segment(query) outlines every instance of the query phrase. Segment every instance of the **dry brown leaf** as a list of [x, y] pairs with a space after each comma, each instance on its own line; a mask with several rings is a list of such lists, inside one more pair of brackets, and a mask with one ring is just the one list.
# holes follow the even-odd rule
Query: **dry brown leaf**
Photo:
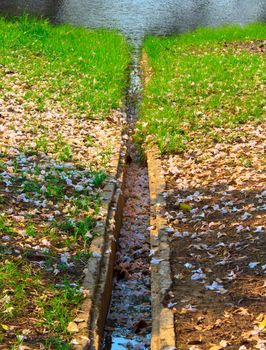
[[68, 324], [67, 331], [70, 333], [76, 333], [80, 330], [79, 329], [76, 323], [75, 322], [71, 322]]

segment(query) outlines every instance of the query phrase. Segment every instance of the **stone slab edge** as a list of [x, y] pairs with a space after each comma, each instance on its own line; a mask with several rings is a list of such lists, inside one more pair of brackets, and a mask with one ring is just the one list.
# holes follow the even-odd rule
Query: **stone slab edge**
[[172, 350], [176, 349], [175, 344], [174, 319], [173, 311], [167, 308], [163, 304], [163, 300], [167, 291], [171, 286], [170, 252], [170, 248], [168, 240], [168, 235], [166, 231], [167, 225], [167, 221], [163, 214], [166, 208], [166, 202], [163, 194], [166, 189], [165, 179], [163, 174], [159, 149], [154, 146], [150, 149], [146, 149], [145, 152], [147, 157], [150, 195], [151, 213], [150, 226], [151, 224], [150, 236], [151, 250], [155, 252], [153, 258], [157, 259], [158, 264], [151, 264], [151, 292], [152, 314], [152, 329], [151, 350]]
[[127, 146], [127, 137], [125, 137], [125, 127], [121, 134], [121, 140], [118, 151], [111, 161], [111, 166], [110, 175], [102, 193], [103, 202], [102, 207], [102, 220], [96, 228], [96, 232], [97, 237], [93, 241], [90, 248], [93, 254], [90, 258], [87, 266], [84, 271], [84, 278], [82, 286], [86, 294], [85, 299], [74, 321], [77, 325], [79, 330], [73, 336], [72, 342], [74, 350], [99, 350], [103, 334], [105, 321], [108, 312], [112, 290], [113, 266], [114, 266], [116, 250], [116, 240], [119, 234], [122, 220], [123, 196], [125, 177]]

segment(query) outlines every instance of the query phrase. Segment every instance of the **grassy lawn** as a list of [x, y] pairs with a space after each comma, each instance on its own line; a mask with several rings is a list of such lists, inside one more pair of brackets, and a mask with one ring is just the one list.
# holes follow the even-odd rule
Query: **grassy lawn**
[[53, 26], [45, 21], [24, 17], [12, 20], [0, 19], [0, 214], [0, 348], [19, 349], [21, 344], [26, 348], [61, 349], [70, 349], [72, 336], [66, 328], [75, 317], [75, 311], [83, 300], [85, 291], [81, 288], [83, 269], [90, 255], [90, 244], [95, 235], [95, 227], [101, 219], [101, 191], [109, 170], [109, 160], [116, 151], [122, 126], [119, 109], [123, 104], [130, 53], [126, 41], [119, 33], [100, 30], [89, 30], [67, 26]]
[[[83, 28], [74, 29], [68, 25], [52, 27], [48, 22], [23, 17], [12, 21], [7, 21], [1, 17], [0, 22], [0, 43], [1, 65], [8, 68], [10, 72], [15, 71], [23, 77], [24, 99], [34, 101], [40, 111], [53, 106], [59, 106], [78, 116], [85, 116], [89, 118], [108, 116], [110, 109], [115, 109], [121, 106], [123, 98], [123, 88], [127, 78], [125, 74], [128, 65], [129, 55], [128, 47], [124, 39], [117, 33], [101, 30], [93, 30], [89, 31]], [[1, 79], [1, 88], [9, 89]], [[5, 72], [1, 72], [1, 77]]]
[[196, 139], [200, 142], [207, 143], [218, 142], [224, 139], [224, 129], [228, 127], [231, 131], [228, 142], [239, 136], [235, 130], [237, 126], [248, 121], [258, 122], [263, 119], [263, 106], [265, 106], [265, 68], [265, 57], [262, 53], [263, 40], [266, 36], [266, 26], [262, 24], [253, 24], [245, 27], [231, 26], [215, 29], [211, 28], [199, 29], [194, 32], [182, 35], [165, 38], [151, 37], [147, 38], [144, 44], [144, 57], [143, 64], [146, 84], [135, 138], [139, 143], [146, 142], [154, 142], [158, 145], [162, 153], [177, 153], [189, 147], [191, 141]]

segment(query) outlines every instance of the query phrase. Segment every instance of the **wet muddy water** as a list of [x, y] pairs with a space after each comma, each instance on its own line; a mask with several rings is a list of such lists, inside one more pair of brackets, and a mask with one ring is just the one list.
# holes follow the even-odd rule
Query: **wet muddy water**
[[238, 23], [242, 24], [266, 19], [266, 0], [0, 0], [0, 12], [15, 14], [21, 13], [26, 10], [36, 14], [46, 16], [57, 22], [68, 22], [89, 27], [98, 27], [117, 28], [122, 31], [130, 38], [140, 42], [144, 35], [151, 33], [156, 34], [166, 34], [182, 31], [204, 25], [218, 25], [226, 23]]

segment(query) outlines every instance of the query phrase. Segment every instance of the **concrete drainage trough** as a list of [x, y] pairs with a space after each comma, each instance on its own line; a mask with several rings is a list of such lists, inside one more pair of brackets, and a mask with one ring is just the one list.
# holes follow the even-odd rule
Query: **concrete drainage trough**
[[150, 219], [151, 227], [150, 236], [151, 250], [154, 251], [154, 256], [157, 260], [158, 264], [151, 264], [151, 292], [152, 314], [152, 329], [151, 350], [172, 350], [176, 349], [175, 344], [174, 321], [173, 311], [163, 306], [163, 300], [167, 291], [171, 287], [170, 252], [167, 231], [166, 233], [167, 222], [164, 215], [166, 208], [166, 203], [163, 194], [166, 189], [164, 177], [162, 173], [162, 169], [159, 151], [157, 147], [154, 147], [146, 151], [148, 166], [151, 212]]
[[[85, 271], [83, 287], [88, 294], [75, 320], [79, 330], [75, 335], [73, 342], [75, 350], [100, 350], [112, 292], [113, 267], [115, 262], [116, 248], [116, 242], [120, 232], [124, 199], [123, 194], [125, 183], [125, 175], [128, 144], [128, 137], [125, 130], [121, 137], [120, 152], [112, 162], [111, 176], [103, 191], [104, 211], [104, 220], [97, 228], [98, 237], [92, 242], [91, 250], [93, 254]], [[156, 264], [151, 264], [151, 293], [152, 315], [152, 327], [151, 350], [175, 350], [174, 320], [173, 311], [163, 306], [163, 301], [165, 294], [171, 285], [170, 262], [169, 263], [170, 251], [166, 230], [167, 224], [164, 214], [166, 206], [163, 194], [165, 190], [165, 183], [162, 171], [159, 152], [158, 148], [146, 149], [148, 168], [150, 196], [150, 223], [151, 227], [150, 236], [150, 244]]]
[[[101, 226], [97, 227], [98, 237], [93, 241], [91, 249], [93, 254], [85, 271], [85, 277], [83, 285], [87, 292], [87, 296], [77, 317], [74, 321], [78, 326], [79, 330], [73, 341], [75, 350], [100, 350], [106, 317], [108, 313], [112, 290], [112, 281], [116, 250], [116, 241], [120, 232], [123, 204], [123, 193], [125, 182], [125, 176], [127, 149], [126, 141], [122, 139], [119, 156], [112, 163], [112, 175], [104, 190], [104, 201], [105, 219]], [[154, 256], [160, 264], [151, 264], [151, 292], [152, 314], [152, 329], [151, 350], [175, 350], [174, 318], [172, 310], [163, 306], [163, 301], [166, 291], [171, 287], [170, 264], [169, 260], [170, 252], [166, 233], [167, 222], [163, 215], [166, 203], [163, 194], [165, 190], [165, 184], [163, 175], [161, 171], [161, 163], [158, 149], [153, 148], [146, 151], [148, 166], [150, 194], [151, 207], [150, 224], [152, 228], [150, 232], [150, 238], [151, 250], [155, 252]]]

